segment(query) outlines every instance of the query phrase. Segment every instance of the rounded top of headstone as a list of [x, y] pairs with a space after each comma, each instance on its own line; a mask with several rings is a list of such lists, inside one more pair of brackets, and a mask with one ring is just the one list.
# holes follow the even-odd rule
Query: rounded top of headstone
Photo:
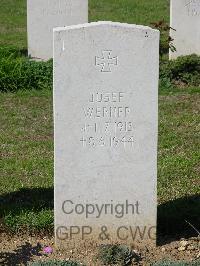
[[89, 28], [93, 27], [97, 27], [108, 26], [116, 28], [116, 27], [120, 28], [135, 29], [142, 30], [146, 30], [159, 33], [159, 31], [150, 27], [141, 25], [132, 24], [116, 22], [108, 21], [97, 21], [99, 22], [95, 22], [80, 24], [70, 26], [62, 27], [57, 27], [53, 29], [54, 32], [61, 31], [71, 30], [78, 29]]

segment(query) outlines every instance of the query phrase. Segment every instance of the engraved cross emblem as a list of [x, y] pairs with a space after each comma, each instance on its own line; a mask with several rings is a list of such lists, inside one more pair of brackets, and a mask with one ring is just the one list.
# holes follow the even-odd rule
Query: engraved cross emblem
[[101, 66], [101, 72], [112, 72], [111, 66], [113, 65], [117, 66], [118, 64], [118, 57], [116, 56], [117, 57], [112, 57], [111, 55], [112, 51], [110, 50], [106, 50], [102, 51], [102, 57], [97, 57], [96, 55], [95, 60], [95, 65], [97, 66]]

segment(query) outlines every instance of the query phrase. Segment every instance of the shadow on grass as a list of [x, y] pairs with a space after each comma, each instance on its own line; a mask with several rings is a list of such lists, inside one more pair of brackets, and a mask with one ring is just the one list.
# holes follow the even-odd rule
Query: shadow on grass
[[[200, 194], [197, 195], [181, 198], [164, 203], [158, 206], [158, 243], [159, 245], [170, 242], [172, 240], [177, 240], [184, 237], [188, 237], [197, 236], [197, 232], [186, 222], [188, 222], [194, 226], [200, 232]], [[40, 188], [26, 189], [24, 188], [18, 191], [6, 194], [0, 196], [0, 217], [2, 221], [4, 221], [4, 217], [9, 214], [13, 217], [20, 215], [23, 211], [28, 212], [33, 212], [38, 213], [43, 210], [53, 210], [53, 188]], [[5, 226], [3, 230], [6, 228]]]
[[15, 57], [22, 57], [20, 56], [28, 57], [28, 50], [25, 48], [21, 49], [13, 47], [7, 46], [1, 46], [0, 49], [0, 58], [3, 57], [8, 57], [12, 55]]
[[39, 243], [35, 246], [32, 246], [30, 243], [26, 242], [25, 244], [20, 246], [16, 249], [11, 252], [1, 252], [1, 259], [0, 263], [2, 263], [2, 265], [27, 265], [27, 264], [33, 256], [42, 256], [42, 254], [40, 252], [42, 247], [41, 246]]
[[[27, 215], [31, 212], [32, 213], [38, 214], [43, 211], [53, 211], [54, 204], [53, 199], [53, 188], [34, 188], [30, 189], [24, 188], [18, 191], [9, 193], [8, 194], [4, 194], [0, 196], [0, 218], [2, 222], [3, 226], [3, 230], [8, 229], [8, 231], [15, 228], [19, 229], [17, 225], [18, 223], [17, 217], [22, 215], [22, 213], [26, 213]], [[11, 228], [6, 224], [4, 218], [9, 215], [10, 219], [14, 221]], [[31, 218], [28, 218], [27, 221], [31, 225]], [[49, 220], [46, 220], [47, 228], [48, 226]], [[50, 233], [54, 230], [50, 229]], [[29, 225], [29, 224], [26, 224], [26, 228]], [[34, 232], [34, 228], [29, 228], [33, 229]], [[45, 220], [44, 223], [45, 225]], [[37, 228], [36, 229], [37, 232]]]
[[182, 198], [181, 198], [164, 203], [158, 206], [158, 245], [160, 245], [171, 242], [171, 240], [179, 240], [180, 238], [197, 237], [198, 235], [197, 231], [200, 231], [200, 194]]
[[20, 49], [19, 51], [21, 56], [29, 57], [28, 56], [28, 51], [25, 47], [24, 49]]

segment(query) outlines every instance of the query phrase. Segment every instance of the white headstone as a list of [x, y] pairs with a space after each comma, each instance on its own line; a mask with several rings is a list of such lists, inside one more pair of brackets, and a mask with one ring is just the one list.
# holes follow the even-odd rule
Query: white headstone
[[179, 56], [189, 55], [194, 53], [200, 55], [200, 0], [171, 0], [171, 21], [170, 25], [172, 29], [170, 31], [170, 36], [174, 39], [173, 43], [176, 49], [176, 52], [170, 52], [170, 59], [175, 59]]
[[56, 27], [72, 25], [88, 22], [88, 0], [27, 0], [27, 20], [28, 42], [28, 54], [33, 58], [47, 60], [53, 57], [53, 28]]
[[159, 42], [159, 32], [148, 27], [108, 22], [98, 22], [62, 28], [54, 29], [54, 111], [55, 133], [55, 226], [57, 243], [63, 245], [72, 241], [87, 240], [103, 241], [134, 242], [134, 238], [143, 241], [155, 241], [157, 203], [156, 198], [157, 160], [158, 94]]

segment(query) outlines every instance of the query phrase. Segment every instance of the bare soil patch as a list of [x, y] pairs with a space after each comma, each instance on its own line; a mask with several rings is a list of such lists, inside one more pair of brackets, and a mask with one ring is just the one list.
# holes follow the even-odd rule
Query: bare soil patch
[[[56, 249], [54, 242], [54, 238], [51, 236], [43, 236], [39, 235], [31, 236], [26, 234], [22, 235], [8, 235], [3, 232], [0, 236], [0, 243], [1, 241], [0, 250], [0, 264], [5, 265], [27, 265], [29, 262], [41, 260], [43, 261], [56, 259], [61, 260], [74, 260], [89, 266], [102, 266], [101, 262], [96, 259], [98, 250], [98, 245], [89, 247], [86, 248], [82, 246], [82, 247], [65, 250], [60, 250]], [[187, 239], [182, 239], [174, 241], [172, 240], [166, 244], [155, 247], [151, 247], [147, 246], [143, 248], [132, 246], [132, 249], [138, 254], [140, 258], [140, 262], [132, 262], [132, 265], [150, 265], [151, 263], [165, 259], [175, 261], [192, 261], [196, 260], [200, 258], [200, 239], [196, 237], [192, 237]], [[47, 246], [52, 247], [53, 251], [51, 254], [44, 254], [43, 248]]]

